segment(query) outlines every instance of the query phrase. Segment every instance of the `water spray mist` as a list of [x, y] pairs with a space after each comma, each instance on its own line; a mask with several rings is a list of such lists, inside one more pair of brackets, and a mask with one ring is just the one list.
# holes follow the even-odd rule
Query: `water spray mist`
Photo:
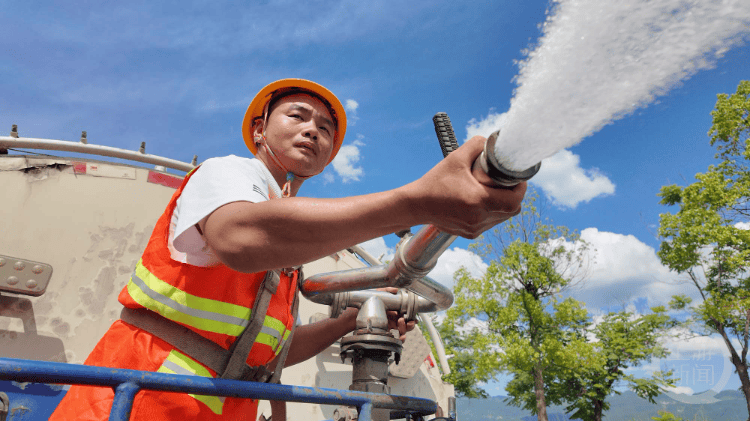
[[497, 152], [486, 154], [488, 158], [496, 157], [503, 167], [515, 173], [563, 149], [574, 145], [606, 125], [647, 105], [700, 70], [713, 67], [728, 49], [743, 44], [750, 33], [750, 0], [639, 0], [619, 1], [583, 0], [553, 0], [551, 9], [543, 26], [543, 35], [519, 65], [519, 73], [516, 79], [517, 86], [500, 135], [495, 144]]

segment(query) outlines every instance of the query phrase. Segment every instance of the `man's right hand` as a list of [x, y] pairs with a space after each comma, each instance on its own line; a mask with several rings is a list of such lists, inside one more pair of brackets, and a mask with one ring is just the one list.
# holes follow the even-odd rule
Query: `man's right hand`
[[485, 231], [521, 212], [521, 202], [525, 194], [527, 186], [526, 182], [522, 182], [512, 188], [490, 187], [480, 183], [472, 174], [472, 166], [483, 150], [485, 137], [475, 136], [439, 163], [420, 179], [403, 187], [404, 193], [414, 200], [413, 219], [425, 221], [435, 226], [444, 232], [472, 239], [476, 238]]

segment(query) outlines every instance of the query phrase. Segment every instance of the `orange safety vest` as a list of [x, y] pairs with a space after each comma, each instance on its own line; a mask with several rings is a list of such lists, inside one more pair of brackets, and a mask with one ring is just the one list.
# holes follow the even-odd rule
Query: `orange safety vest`
[[[118, 299], [126, 307], [134, 309], [147, 309], [183, 326], [227, 349], [248, 325], [258, 291], [266, 272], [248, 274], [235, 271], [222, 264], [210, 267], [197, 267], [172, 260], [168, 245], [169, 226], [176, 203], [192, 174], [193, 170], [174, 194], [155, 227], [147, 246], [128, 283], [120, 293]], [[163, 340], [143, 330], [119, 320], [113, 324], [86, 360], [84, 364], [210, 377], [216, 377], [217, 373], [181, 352]], [[163, 420], [204, 419], [254, 420], [257, 407], [256, 400], [146, 391], [142, 391], [136, 396], [131, 419]], [[271, 298], [261, 331], [255, 339], [246, 362], [251, 366], [266, 365], [280, 352], [292, 329], [294, 322], [291, 312], [297, 290], [297, 271], [292, 277], [282, 273], [276, 292]], [[107, 419], [114, 393], [111, 388], [72, 386], [50, 420], [67, 419], [95, 420]]]

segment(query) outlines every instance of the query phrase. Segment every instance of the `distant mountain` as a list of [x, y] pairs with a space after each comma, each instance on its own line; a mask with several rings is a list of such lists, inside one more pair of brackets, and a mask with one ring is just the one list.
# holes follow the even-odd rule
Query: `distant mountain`
[[[747, 421], [748, 414], [744, 396], [740, 391], [726, 390], [719, 393], [709, 391], [694, 395], [684, 395], [672, 393], [663, 394], [656, 398], [656, 404], [652, 404], [629, 391], [610, 398], [611, 409], [604, 413], [604, 421], [652, 421], [651, 417], [657, 415], [658, 410], [666, 410], [687, 420], [714, 421]], [[459, 398], [457, 403], [458, 421], [536, 421], [537, 417], [529, 412], [505, 403], [505, 397], [498, 396], [486, 399], [475, 399]], [[549, 421], [567, 421], [571, 419], [565, 412], [564, 407], [552, 406], [547, 408]]]

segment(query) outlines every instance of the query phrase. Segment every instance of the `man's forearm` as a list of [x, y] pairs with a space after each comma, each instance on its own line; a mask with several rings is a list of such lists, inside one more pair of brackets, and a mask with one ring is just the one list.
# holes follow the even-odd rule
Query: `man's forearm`
[[397, 192], [391, 191], [364, 196], [336, 199], [290, 198], [259, 203], [239, 202], [230, 203], [216, 210], [204, 223], [207, 241], [221, 261], [236, 271], [248, 273], [303, 264], [321, 258], [358, 243], [412, 226], [409, 207]]
[[335, 319], [326, 319], [315, 323], [297, 327], [294, 333], [290, 349], [285, 364], [287, 367], [306, 360], [316, 355], [324, 350], [343, 336], [355, 329], [355, 321], [357, 313], [357, 309], [349, 308], [341, 315]]

